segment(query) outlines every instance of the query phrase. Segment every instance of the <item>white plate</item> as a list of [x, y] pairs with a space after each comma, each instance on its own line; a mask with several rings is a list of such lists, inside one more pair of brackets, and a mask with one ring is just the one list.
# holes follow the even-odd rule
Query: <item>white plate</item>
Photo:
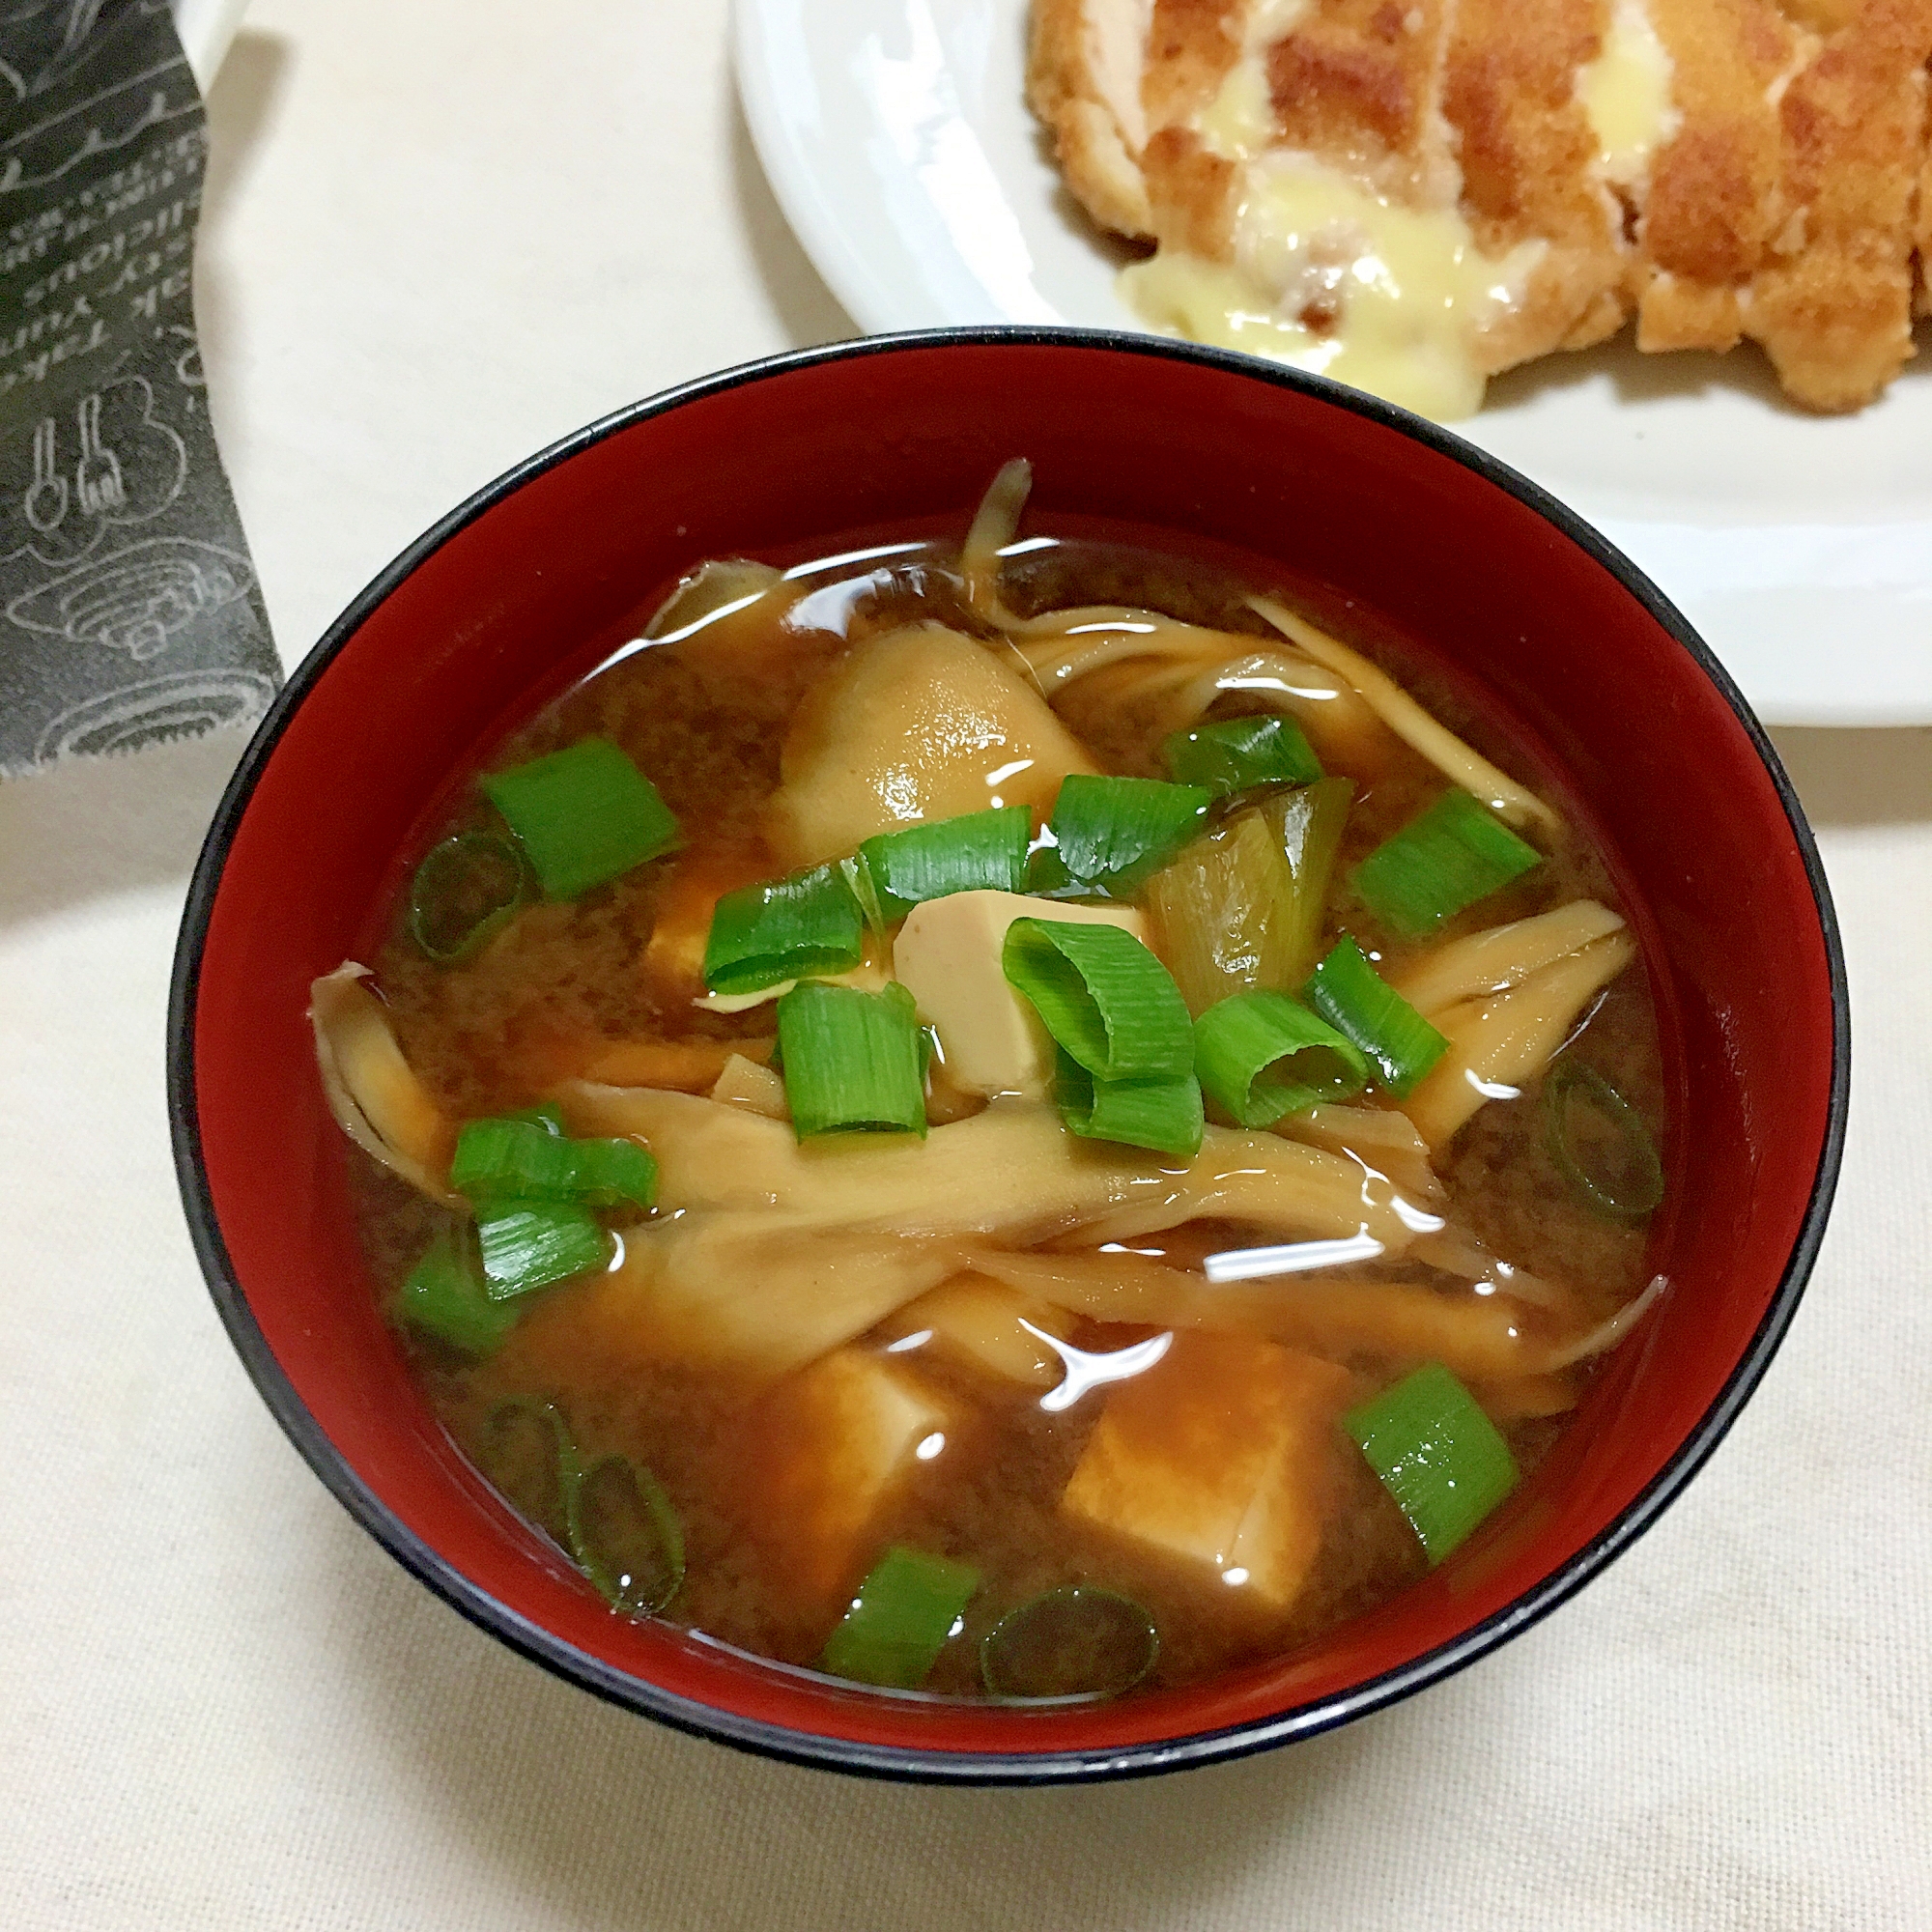
[[[1706, 637], [1767, 722], [1815, 724], [1932, 724], [1932, 353], [1922, 356], [1877, 405], [1852, 417], [1811, 418], [1783, 404], [1757, 355], [1642, 358], [1626, 343], [1548, 360], [1492, 384], [1488, 407], [1461, 431], [1573, 505], [1646, 569]], [[1139, 327], [1113, 291], [1117, 261], [1062, 192], [1021, 95], [1026, 0], [736, 0], [735, 51], [739, 86], [755, 144], [781, 206], [827, 283], [862, 327], [877, 331], [1000, 321]]]

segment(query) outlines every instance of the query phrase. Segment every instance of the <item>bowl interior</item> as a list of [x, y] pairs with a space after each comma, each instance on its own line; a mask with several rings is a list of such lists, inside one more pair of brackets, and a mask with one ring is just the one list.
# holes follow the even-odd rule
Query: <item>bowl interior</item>
[[[1655, 601], [1514, 491], [1373, 404], [1341, 405], [1314, 386], [1156, 345], [1016, 338], [860, 347], [716, 381], [592, 429], [492, 490], [392, 566], [299, 670], [224, 803], [189, 905], [176, 1014], [177, 1116], [190, 1210], [222, 1311], [265, 1395], [327, 1482], [395, 1552], [469, 1614], [589, 1687], [718, 1735], [832, 1763], [938, 1775], [1060, 1775], [1175, 1762], [1320, 1727], [1448, 1669], [1555, 1602], [1634, 1533], [1711, 1446], [1766, 1360], [1798, 1291], [1829, 1192], [1842, 1105], [1836, 955], [1811, 855], [1748, 728]], [[1026, 1713], [846, 1690], [656, 1626], [618, 1621], [497, 1503], [433, 1422], [382, 1322], [345, 1207], [343, 1155], [318, 1089], [304, 1016], [308, 980], [359, 952], [402, 844], [449, 781], [496, 736], [620, 642], [679, 573], [708, 555], [796, 556], [913, 527], [957, 527], [1001, 462], [1020, 453], [1036, 464], [1032, 526], [1133, 528], [1292, 581], [1336, 623], [1393, 637], [1467, 678], [1562, 781], [1616, 865], [1637, 915], [1678, 1109], [1655, 1259], [1673, 1290], [1600, 1378], [1575, 1424], [1518, 1501], [1423, 1585], [1294, 1656], [1191, 1690], [1086, 1710]]]

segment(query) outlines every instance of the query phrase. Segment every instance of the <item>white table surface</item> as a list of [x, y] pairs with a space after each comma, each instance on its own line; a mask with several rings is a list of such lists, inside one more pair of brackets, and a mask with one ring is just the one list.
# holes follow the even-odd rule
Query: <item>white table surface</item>
[[[1818, 829], [1845, 926], [1860, 1039], [1851, 1138], [1835, 1220], [1805, 1304], [1756, 1400], [1689, 1495], [1612, 1572], [1543, 1626], [1448, 1685], [1321, 1741], [1211, 1772], [1064, 1793], [947, 1792], [862, 1783], [738, 1756], [601, 1705], [497, 1646], [415, 1586], [330, 1500], [269, 1419], [223, 1338], [189, 1250], [170, 1168], [162, 1083], [165, 980], [188, 867], [239, 742], [228, 736], [0, 787], [0, 1921], [17, 1932], [226, 1927], [595, 1932], [597, 1928], [1921, 1928], [1932, 1923], [1932, 741], [1925, 733], [1791, 733], [1780, 740]], [[285, 659], [295, 662], [363, 582], [442, 510], [519, 457], [615, 405], [725, 363], [851, 331], [787, 235], [748, 147], [725, 71], [724, 0], [258, 0], [212, 96], [214, 164], [196, 285], [215, 419]]]

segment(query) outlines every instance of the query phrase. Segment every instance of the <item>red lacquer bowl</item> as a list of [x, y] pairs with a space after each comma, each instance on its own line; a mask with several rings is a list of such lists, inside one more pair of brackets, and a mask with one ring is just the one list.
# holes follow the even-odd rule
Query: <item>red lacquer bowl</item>
[[[880, 339], [767, 361], [642, 403], [567, 439], [477, 495], [383, 572], [298, 668], [240, 764], [194, 875], [174, 978], [170, 1082], [178, 1167], [197, 1248], [230, 1334], [269, 1406], [326, 1484], [395, 1557], [467, 1616], [569, 1680], [683, 1728], [802, 1762], [919, 1778], [1039, 1781], [1131, 1774], [1218, 1759], [1318, 1732], [1444, 1677], [1537, 1620], [1624, 1550], [1701, 1465], [1768, 1365], [1811, 1267], [1836, 1173], [1846, 1108], [1848, 1039], [1843, 966], [1817, 854], [1774, 753], [1729, 680], [1679, 614], [1626, 559], [1538, 490], [1451, 436], [1358, 393], [1218, 353], [1127, 337], [993, 330]], [[1654, 1260], [1673, 1289], [1603, 1370], [1570, 1431], [1516, 1501], [1422, 1585], [1297, 1653], [1187, 1690], [1050, 1711], [975, 1707], [844, 1688], [652, 1624], [620, 1621], [503, 1509], [455, 1451], [408, 1379], [349, 1223], [339, 1138], [321, 1098], [304, 1014], [309, 980], [358, 952], [401, 849], [450, 781], [514, 723], [633, 634], [639, 617], [697, 559], [744, 554], [783, 562], [891, 536], [958, 528], [1000, 464], [1021, 453], [1036, 465], [1032, 528], [1137, 534], [1295, 584], [1319, 615], [1417, 651], [1517, 729], [1608, 851], [1636, 915], [1678, 1109]]]

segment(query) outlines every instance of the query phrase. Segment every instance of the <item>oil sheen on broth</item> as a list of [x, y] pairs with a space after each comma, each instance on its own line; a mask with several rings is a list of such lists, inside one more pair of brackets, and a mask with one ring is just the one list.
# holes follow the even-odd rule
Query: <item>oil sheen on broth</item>
[[1601, 857], [1483, 720], [1406, 668], [1403, 683], [1268, 596], [1183, 556], [1017, 532], [1028, 478], [1009, 465], [961, 544], [907, 543], [789, 569], [716, 562], [689, 577], [640, 639], [503, 743], [423, 848], [375, 960], [317, 981], [313, 1017], [330, 1103], [356, 1143], [352, 1188], [385, 1307], [429, 1401], [454, 1438], [625, 1614], [658, 1614], [749, 1652], [896, 1689], [963, 1696], [1100, 1695], [1185, 1683], [1280, 1653], [1403, 1588], [1451, 1552], [1547, 1452], [1593, 1366], [1647, 1308], [1646, 1224], [1662, 1194], [1662, 1083], [1645, 978]]

